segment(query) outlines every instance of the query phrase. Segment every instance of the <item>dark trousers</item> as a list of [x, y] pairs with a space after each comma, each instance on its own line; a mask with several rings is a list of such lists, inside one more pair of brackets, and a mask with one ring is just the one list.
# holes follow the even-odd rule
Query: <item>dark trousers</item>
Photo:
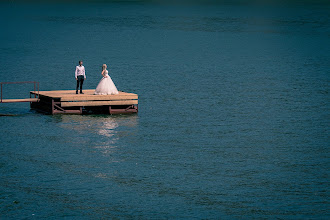
[[82, 88], [84, 80], [84, 76], [81, 75], [77, 77], [78, 81], [77, 79], [76, 92], [78, 92], [79, 85], [80, 83], [80, 93], [82, 93]]

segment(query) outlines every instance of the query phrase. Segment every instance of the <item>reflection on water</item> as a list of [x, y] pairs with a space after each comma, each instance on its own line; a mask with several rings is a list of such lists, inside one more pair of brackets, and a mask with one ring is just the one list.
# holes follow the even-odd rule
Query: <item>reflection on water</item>
[[[97, 115], [82, 116], [80, 115], [57, 115], [52, 117], [52, 120], [55, 120], [58, 124], [59, 127], [69, 130], [72, 130], [81, 139], [73, 140], [80, 142], [85, 145], [91, 148], [100, 150], [104, 155], [109, 155], [115, 152], [115, 150], [117, 147], [117, 142], [122, 138], [128, 138], [135, 135], [134, 129], [137, 127], [137, 122], [138, 116], [136, 115], [123, 116]], [[112, 162], [119, 162], [117, 160]]]
[[99, 134], [107, 137], [111, 137], [114, 136], [115, 132], [115, 130], [118, 126], [118, 123], [112, 118], [107, 118], [104, 120], [100, 123], [98, 132]]
[[60, 123], [60, 127], [68, 129], [72, 129], [76, 131], [81, 133], [88, 132], [97, 133], [104, 136], [109, 137], [113, 136], [117, 127], [121, 125], [131, 127], [137, 127], [137, 115], [127, 116], [119, 116], [97, 115], [82, 116], [80, 115], [57, 115], [53, 116], [52, 120], [54, 120], [58, 123]]

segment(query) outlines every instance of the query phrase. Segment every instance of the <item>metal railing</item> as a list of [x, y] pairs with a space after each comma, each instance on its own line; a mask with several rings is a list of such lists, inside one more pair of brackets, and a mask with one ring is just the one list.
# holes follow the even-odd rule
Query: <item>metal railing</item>
[[[34, 91], [35, 99], [38, 94], [38, 99], [39, 97], [39, 82], [33, 81], [24, 81], [22, 82], [0, 82], [1, 92], [1, 98], [0, 102], [3, 102], [3, 85], [6, 84], [26, 84], [30, 83], [31, 85], [33, 82], [34, 86]], [[38, 91], [37, 95], [35, 92]], [[37, 91], [36, 89], [37, 86]]]

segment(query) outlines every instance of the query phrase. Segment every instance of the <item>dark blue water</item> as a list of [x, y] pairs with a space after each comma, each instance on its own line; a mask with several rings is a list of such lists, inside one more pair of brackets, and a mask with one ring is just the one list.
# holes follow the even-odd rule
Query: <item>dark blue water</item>
[[[14, 114], [0, 118], [0, 219], [64, 218], [73, 219], [274, 219], [329, 219], [329, 139], [330, 21], [330, 5], [316, 2], [283, 4], [255, 4], [251, 1], [247, 3], [199, 4], [160, 4], [144, 2], [108, 3], [0, 3], [0, 81], [40, 81], [40, 90], [75, 89], [74, 69], [80, 59], [84, 61], [87, 78], [85, 88], [95, 88], [100, 79], [101, 64], [106, 63], [110, 69], [110, 74], [118, 89], [139, 94], [139, 113], [131, 116], [87, 115], [43, 115], [30, 110], [27, 103], [0, 104], [0, 114]], [[4, 98], [28, 97], [32, 85], [4, 85]]]

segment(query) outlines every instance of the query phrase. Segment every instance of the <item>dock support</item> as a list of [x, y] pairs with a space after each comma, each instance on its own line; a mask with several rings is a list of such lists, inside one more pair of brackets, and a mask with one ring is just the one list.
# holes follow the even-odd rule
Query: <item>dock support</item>
[[54, 115], [54, 106], [55, 108], [54, 103], [54, 99], [51, 99], [51, 114]]
[[109, 106], [109, 113], [112, 114], [127, 114], [136, 113], [138, 112], [138, 108], [137, 105], [132, 104], [134, 105], [123, 106], [112, 108], [113, 107]]
[[[64, 109], [57, 105], [57, 104], [61, 104], [60, 103], [54, 102], [54, 108], [57, 108], [58, 109], [64, 112], [65, 112], [65, 109]], [[55, 109], [55, 110], [56, 110], [57, 109]]]

